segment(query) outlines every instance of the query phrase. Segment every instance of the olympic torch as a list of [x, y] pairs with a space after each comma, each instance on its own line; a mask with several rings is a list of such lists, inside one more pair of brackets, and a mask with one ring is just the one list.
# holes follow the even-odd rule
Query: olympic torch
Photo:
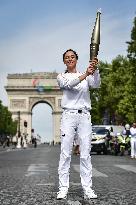
[[96, 57], [97, 57], [99, 49], [100, 41], [100, 16], [101, 12], [102, 11], [98, 10], [96, 18], [95, 26], [94, 26], [91, 39], [90, 50], [90, 61], [91, 61]]

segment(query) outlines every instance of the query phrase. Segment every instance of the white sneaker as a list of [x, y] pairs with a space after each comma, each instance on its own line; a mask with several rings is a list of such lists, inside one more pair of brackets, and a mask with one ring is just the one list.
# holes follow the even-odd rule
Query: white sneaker
[[67, 190], [60, 190], [57, 194], [57, 200], [66, 199], [67, 197]]
[[94, 189], [93, 191], [91, 188], [87, 190], [84, 190], [84, 199], [96, 199], [97, 198], [97, 194], [94, 193]]

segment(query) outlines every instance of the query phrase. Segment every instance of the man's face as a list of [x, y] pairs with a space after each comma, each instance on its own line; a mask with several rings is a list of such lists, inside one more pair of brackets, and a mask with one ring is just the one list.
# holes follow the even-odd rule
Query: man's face
[[133, 127], [136, 128], [136, 123], [133, 123]]

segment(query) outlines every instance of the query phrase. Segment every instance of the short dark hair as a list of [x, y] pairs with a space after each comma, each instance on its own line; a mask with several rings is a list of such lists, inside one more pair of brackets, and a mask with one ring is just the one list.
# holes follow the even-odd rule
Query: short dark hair
[[77, 61], [78, 59], [78, 54], [76, 53], [77, 52], [72, 49], [69, 49], [65, 51], [63, 55], [63, 60], [64, 62], [65, 55], [67, 52], [71, 51], [75, 54]]

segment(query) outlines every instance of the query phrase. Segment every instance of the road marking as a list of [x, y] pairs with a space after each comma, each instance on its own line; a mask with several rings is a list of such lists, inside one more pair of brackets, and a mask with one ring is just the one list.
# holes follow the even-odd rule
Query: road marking
[[55, 183], [45, 183], [43, 184], [35, 184], [38, 186], [55, 186]]
[[76, 186], [80, 186], [82, 184], [80, 183], [70, 182], [71, 185]]
[[[27, 174], [24, 176], [29, 176], [34, 175], [41, 174], [41, 172], [45, 173], [43, 172], [49, 173], [48, 168], [48, 164], [32, 164], [28, 167]], [[97, 169], [93, 168], [92, 169], [92, 176], [95, 177], [108, 177], [107, 175], [103, 173], [98, 171]], [[73, 164], [72, 166], [75, 171], [79, 173], [80, 171], [80, 165]], [[71, 182], [72, 186], [73, 185], [79, 186], [80, 184], [81, 183], [77, 183]]]
[[82, 205], [79, 201], [75, 201], [69, 200], [66, 202], [70, 205]]
[[97, 169], [93, 168], [92, 169], [92, 176], [95, 177], [107, 177], [109, 176], [103, 173], [98, 171]]
[[[42, 184], [35, 184], [38, 186], [55, 186], [55, 183], [44, 183]], [[77, 186], [81, 186], [81, 183], [69, 182], [70, 185]]]
[[[98, 171], [97, 169], [93, 168], [92, 169], [92, 176], [95, 177], [107, 177], [109, 176], [103, 173]], [[79, 173], [80, 171], [80, 165], [75, 165], [77, 164], [71, 166], [73, 167], [75, 171]]]
[[47, 166], [49, 165], [45, 164], [31, 164], [28, 168], [28, 172], [31, 171], [47, 171]]
[[131, 165], [115, 165], [115, 166], [123, 169], [129, 171], [136, 173], [136, 167]]
[[48, 173], [48, 165], [46, 164], [32, 164], [28, 167], [27, 174], [24, 176], [28, 176], [40, 174], [41, 172], [45, 172]]

